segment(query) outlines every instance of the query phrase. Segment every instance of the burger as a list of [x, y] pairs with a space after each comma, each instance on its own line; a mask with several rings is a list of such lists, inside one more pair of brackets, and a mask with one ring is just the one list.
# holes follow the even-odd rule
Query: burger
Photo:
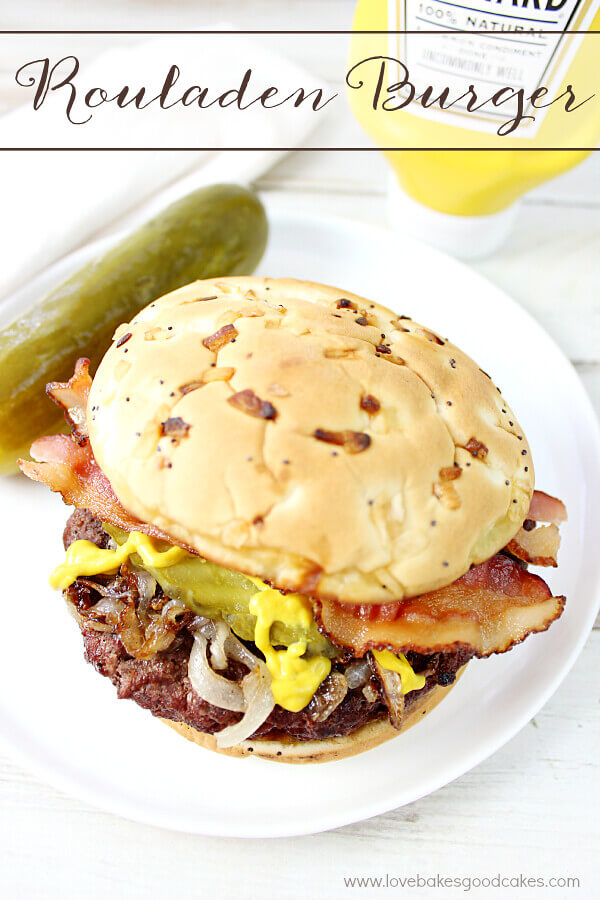
[[92, 381], [86, 359], [79, 360], [69, 383], [48, 385], [49, 396], [64, 409], [72, 432], [37, 439], [21, 471], [58, 492], [73, 510], [64, 532], [66, 557], [51, 576], [81, 629], [86, 659], [115, 685], [119, 698], [130, 698], [198, 745], [237, 756], [251, 755], [290, 763], [339, 759], [378, 745], [422, 719], [444, 698], [471, 658], [506, 652], [533, 633], [544, 631], [562, 614], [564, 603], [529, 566], [555, 566], [565, 508], [559, 500], [536, 490], [530, 447], [517, 419], [487, 374], [461, 350], [429, 329], [374, 302], [332, 287], [295, 280], [248, 277], [195, 282], [154, 302], [118, 330]]

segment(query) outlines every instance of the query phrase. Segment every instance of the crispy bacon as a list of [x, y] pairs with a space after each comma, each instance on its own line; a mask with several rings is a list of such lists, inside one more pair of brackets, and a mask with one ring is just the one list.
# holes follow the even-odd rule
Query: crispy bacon
[[553, 523], [530, 530], [522, 528], [506, 547], [507, 551], [518, 558], [530, 564], [538, 566], [557, 566], [557, 556], [560, 545], [560, 534], [556, 524]]
[[535, 489], [526, 518], [539, 522], [551, 523], [557, 526], [567, 520], [567, 511], [565, 506], [559, 499]]
[[[502, 553], [473, 568], [455, 582], [437, 591], [401, 601], [383, 604], [344, 604], [332, 600], [314, 601], [315, 614], [320, 627], [333, 641], [361, 656], [374, 647], [425, 653], [470, 648], [478, 657], [504, 652], [531, 633], [543, 631], [562, 614], [564, 597], [555, 597], [542, 579], [530, 573], [513, 558]], [[48, 394], [64, 408], [74, 434], [42, 437], [33, 444], [31, 452], [35, 462], [19, 461], [20, 468], [28, 477], [46, 484], [61, 495], [68, 505], [89, 509], [104, 522], [109, 522], [128, 531], [139, 530], [153, 537], [179, 544], [194, 552], [156, 527], [136, 519], [122, 506], [94, 457], [87, 433], [86, 412], [91, 381], [86, 360], [80, 360], [69, 383], [48, 385]], [[513, 555], [534, 563], [554, 564], [558, 547], [558, 523], [566, 519], [566, 510], [561, 502], [536, 490], [524, 527], [507, 548]], [[548, 527], [531, 528], [535, 521], [549, 521]], [[309, 595], [313, 587], [306, 585], [305, 592]]]
[[329, 600], [316, 604], [316, 616], [322, 631], [335, 642], [351, 649], [359, 657], [371, 648], [388, 648], [397, 652], [411, 650], [422, 653], [455, 650], [460, 647], [470, 647], [478, 657], [506, 651], [532, 633], [546, 630], [552, 622], [560, 616], [565, 602], [563, 597], [553, 597], [549, 588], [541, 578], [527, 571], [509, 557], [499, 553], [486, 562], [474, 567], [451, 585], [418, 597], [379, 606], [343, 604]]
[[[533, 495], [528, 513], [523, 526], [507, 546], [508, 552], [520, 559], [532, 565], [556, 567], [558, 551], [560, 546], [560, 536], [558, 526], [567, 519], [567, 511], [562, 501], [541, 491], [536, 490]], [[537, 528], [536, 522], [551, 523]]]
[[88, 437], [87, 415], [87, 403], [92, 382], [89, 372], [89, 359], [81, 358], [77, 360], [73, 376], [67, 383], [55, 382], [47, 384], [46, 392], [51, 399], [64, 410], [66, 420], [72, 428], [74, 437], [80, 444]]
[[139, 520], [123, 507], [116, 496], [108, 480], [96, 462], [89, 441], [81, 446], [72, 435], [54, 435], [40, 438], [31, 446], [31, 454], [36, 462], [18, 460], [22, 472], [31, 479], [48, 485], [52, 490], [61, 494], [64, 502], [68, 505], [83, 509], [88, 509], [102, 521], [112, 524], [129, 532], [135, 530], [183, 547], [191, 552], [195, 552], [192, 548], [173, 538], [157, 527]]
[[91, 381], [88, 371], [89, 361], [81, 358], [77, 363], [74, 375], [67, 383], [55, 383], [48, 385], [47, 392], [57, 404], [64, 408], [67, 421], [71, 424], [73, 431], [71, 435], [54, 435], [41, 437], [33, 443], [30, 452], [35, 462], [18, 460], [19, 468], [30, 479], [44, 483], [60, 494], [67, 505], [90, 510], [102, 521], [110, 523], [127, 531], [137, 530], [156, 538], [179, 544], [192, 552], [192, 548], [178, 542], [155, 526], [141, 521], [133, 516], [121, 505], [108, 480], [96, 462], [88, 437], [86, 417], [86, 411]]
[[31, 454], [36, 462], [19, 461], [20, 468], [29, 478], [47, 484], [53, 491], [61, 493], [66, 504], [81, 508], [89, 508], [101, 519], [119, 524], [121, 507], [108, 481], [95, 461], [89, 442], [80, 447], [72, 436], [60, 435], [44, 436], [35, 441], [31, 448]]

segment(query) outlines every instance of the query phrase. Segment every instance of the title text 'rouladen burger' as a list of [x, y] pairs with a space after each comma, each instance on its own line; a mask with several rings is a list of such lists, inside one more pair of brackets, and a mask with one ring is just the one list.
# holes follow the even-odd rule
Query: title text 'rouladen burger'
[[92, 382], [84, 359], [68, 384], [50, 384], [49, 395], [66, 410], [73, 434], [40, 438], [30, 450], [35, 462], [20, 461], [25, 474], [48, 485], [76, 508], [65, 528], [66, 561], [53, 572], [52, 585], [63, 590], [81, 628], [87, 659], [115, 685], [119, 697], [131, 698], [192, 740], [213, 749], [293, 762], [340, 758], [374, 746], [417, 721], [439, 702], [470, 658], [505, 652], [533, 632], [545, 631], [565, 605], [527, 565], [557, 565], [558, 525], [567, 517], [562, 502], [535, 490], [530, 446], [510, 408], [488, 376], [458, 348], [422, 326], [379, 305], [331, 287], [291, 280], [252, 277], [196, 282], [154, 302], [118, 331]]

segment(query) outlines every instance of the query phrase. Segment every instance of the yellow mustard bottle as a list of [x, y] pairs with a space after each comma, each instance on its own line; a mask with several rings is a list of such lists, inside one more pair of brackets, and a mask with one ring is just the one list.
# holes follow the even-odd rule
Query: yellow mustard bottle
[[479, 258], [492, 252], [505, 239], [514, 221], [517, 201], [526, 191], [580, 163], [600, 139], [600, 33], [600, 0], [359, 0], [355, 14], [347, 77], [349, 101], [357, 119], [384, 152], [393, 170], [389, 193], [390, 217], [396, 226], [463, 258]]

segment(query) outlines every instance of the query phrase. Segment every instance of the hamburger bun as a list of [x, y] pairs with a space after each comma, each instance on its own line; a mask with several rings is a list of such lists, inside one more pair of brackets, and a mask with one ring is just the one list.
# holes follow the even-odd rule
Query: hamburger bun
[[448, 686], [436, 685], [415, 702], [403, 716], [401, 731], [395, 729], [385, 717], [370, 722], [346, 736], [312, 741], [296, 741], [284, 734], [280, 739], [257, 738], [244, 741], [232, 748], [218, 749], [214, 735], [203, 733], [184, 723], [163, 719], [164, 723], [188, 740], [209, 750], [238, 758], [252, 756], [267, 760], [291, 764], [317, 763], [335, 761], [362, 753], [398, 736], [419, 722], [439, 704], [454, 686], [467, 666], [463, 666], [457, 673], [455, 682]]
[[247, 277], [195, 282], [152, 303], [118, 331], [95, 376], [87, 408], [93, 453], [124, 508], [214, 562], [262, 579], [279, 589], [355, 603], [380, 603], [435, 590], [449, 584], [505, 546], [522, 526], [533, 493], [534, 473], [528, 444], [516, 419], [489, 377], [464, 352], [427, 329], [377, 304], [336, 288], [296, 280]]

